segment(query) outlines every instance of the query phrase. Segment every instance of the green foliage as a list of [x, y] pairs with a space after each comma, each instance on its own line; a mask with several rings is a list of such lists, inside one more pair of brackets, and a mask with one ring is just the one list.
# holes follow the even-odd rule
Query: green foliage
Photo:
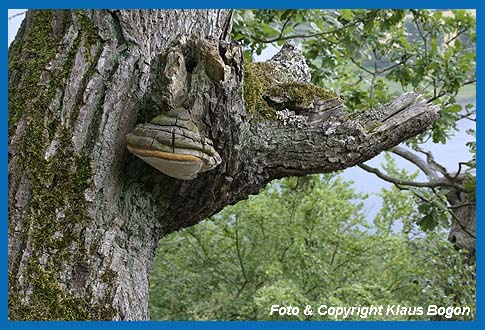
[[[403, 191], [394, 186], [389, 189], [382, 188], [380, 195], [383, 201], [383, 204], [379, 212], [374, 219], [373, 223], [378, 233], [388, 234], [392, 233], [394, 227], [400, 223], [402, 224], [402, 233], [406, 235], [412, 230], [416, 215], [414, 204], [415, 197], [410, 191]], [[399, 170], [394, 159], [386, 151], [385, 156], [386, 163], [382, 166], [386, 173], [386, 174], [402, 180], [413, 180], [417, 177], [418, 172], [408, 174], [406, 170]]]
[[[443, 189], [439, 190], [435, 189], [409, 187], [405, 191], [393, 186], [389, 189], [383, 188], [380, 195], [383, 200], [383, 205], [381, 209], [374, 220], [374, 224], [379, 231], [385, 229], [389, 230], [396, 224], [401, 223], [403, 227], [402, 231], [406, 234], [412, 230], [414, 224], [418, 225], [420, 229], [428, 233], [436, 230], [449, 229], [449, 215], [446, 203], [446, 194], [449, 190]], [[406, 181], [414, 181], [420, 172], [409, 174], [406, 170], [398, 168], [394, 159], [386, 152], [385, 157], [386, 163], [382, 166], [386, 174], [394, 178]]]
[[464, 188], [471, 192], [468, 193], [468, 197], [471, 202], [476, 202], [476, 178], [475, 174], [476, 168], [476, 131], [473, 129], [469, 129], [466, 133], [473, 137], [473, 141], [468, 142], [467, 145], [471, 154], [472, 154], [472, 159], [467, 162], [464, 162], [460, 165], [468, 167], [466, 168], [465, 173], [467, 180], [464, 185]]
[[378, 233], [387, 234], [391, 234], [396, 226], [400, 223], [403, 225], [402, 232], [407, 233], [411, 230], [414, 219], [414, 197], [410, 192], [400, 190], [394, 186], [389, 189], [382, 189], [380, 196], [382, 196], [383, 204], [379, 212], [374, 219], [373, 223]]
[[[282, 179], [272, 184], [257, 196], [227, 208], [217, 215], [199, 225], [171, 235], [162, 241], [155, 259], [150, 288], [151, 319], [285, 319], [280, 316], [269, 315], [271, 305], [318, 306], [322, 304], [344, 306], [401, 304], [411, 306], [425, 306], [429, 304], [464, 305], [474, 308], [474, 270], [464, 265], [464, 257], [447, 243], [441, 235], [435, 233], [425, 236], [404, 235], [390, 230], [370, 230], [362, 211], [362, 196], [355, 193], [349, 183], [333, 175]], [[425, 317], [382, 316], [373, 319], [428, 319]], [[301, 312], [299, 317], [287, 316], [286, 319], [305, 319]], [[315, 314], [311, 319], [327, 319]], [[400, 199], [389, 203], [400, 203]]]

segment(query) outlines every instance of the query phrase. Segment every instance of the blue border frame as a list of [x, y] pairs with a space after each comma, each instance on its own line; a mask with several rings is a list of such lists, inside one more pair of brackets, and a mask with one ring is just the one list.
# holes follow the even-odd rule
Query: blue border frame
[[[1, 240], [3, 249], [0, 293], [3, 298], [0, 303], [1, 318], [0, 325], [2, 329], [9, 328], [20, 329], [34, 327], [41, 329], [47, 329], [68, 326], [74, 328], [93, 328], [101, 326], [105, 327], [150, 329], [162, 327], [168, 327], [172, 329], [184, 329], [194, 327], [200, 329], [223, 329], [227, 328], [238, 329], [266, 329], [275, 327], [285, 329], [317, 329], [328, 327], [341, 329], [356, 327], [367, 329], [377, 328], [398, 329], [411, 327], [416, 328], [463, 329], [485, 329], [484, 312], [482, 305], [481, 275], [483, 260], [481, 239], [477, 240], [477, 265], [478, 269], [477, 294], [477, 317], [475, 321], [438, 322], [418, 321], [412, 323], [396, 321], [354, 321], [350, 322], [318, 321], [307, 322], [295, 321], [243, 321], [239, 322], [221, 321], [196, 322], [186, 321], [106, 322], [99, 321], [89, 322], [58, 322], [24, 322], [7, 320], [8, 296], [7, 286], [8, 276], [7, 264], [8, 194], [7, 190], [8, 158], [7, 150], [8, 146], [7, 129], [8, 118], [7, 111], [7, 79], [3, 78], [0, 96], [5, 110], [1, 112], [0, 129], [4, 137], [1, 141], [0, 167], [3, 174], [0, 178], [0, 210], [3, 220], [0, 224], [2, 231]], [[0, 3], [2, 11], [6, 16], [7, 9], [30, 8], [48, 9], [61, 8], [129, 8], [133, 9], [152, 8], [257, 8], [330, 8], [334, 9], [351, 8], [386, 8], [390, 5], [394, 8], [477, 9], [477, 60], [481, 57], [482, 24], [478, 18], [481, 17], [480, 3], [484, 1], [454, 0], [410, 0], [406, 1], [400, 0], [391, 2], [382, 0], [373, 0], [359, 1], [353, 0], [333, 1], [323, 0], [319, 1], [305, 0], [248, 0], [236, 2], [225, 0], [181, 0], [164, 3], [160, 1], [148, 0], [128, 1], [124, 0], [100, 0], [71, 1], [67, 2], [47, 0], [41, 1], [15, 0], [7, 0]], [[477, 229], [480, 234], [482, 230], [481, 219], [483, 196], [481, 185], [481, 165], [477, 165], [477, 225]], [[477, 147], [482, 146], [481, 121], [481, 114], [477, 115]], [[7, 60], [8, 51], [6, 49], [1, 58], [4, 77], [8, 77]], [[2, 35], [2, 44], [7, 45], [7, 27], [8, 21], [4, 15], [4, 31]], [[477, 80], [481, 82], [482, 72], [482, 66], [477, 63]], [[482, 103], [477, 99], [477, 108]], [[480, 159], [479, 152], [476, 159]]]
[[284, 9], [291, 8], [315, 8], [344, 9], [365, 8], [369, 9], [378, 8], [389, 8], [390, 3], [393, 9], [406, 8], [427, 9], [425, 8], [442, 9], [471, 9], [478, 8], [481, 0], [429, 0], [425, 1], [421, 0], [396, 0], [391, 3], [384, 0], [342, 0], [338, 1], [322, 0], [248, 0], [236, 2], [225, 0], [184, 0], [165, 2], [154, 0], [141, 0], [137, 1], [121, 0], [84, 0], [86, 1], [75, 0], [67, 2], [58, 0], [46, 0], [42, 1], [24, 0], [5, 0], [0, 6], [11, 9], [24, 8], [50, 9], [73, 8], [92, 8], [96, 9], [109, 8], [141, 9], [146, 8], [163, 8], [167, 9], [188, 8], [202, 9], [213, 8], [249, 9], [264, 8]]

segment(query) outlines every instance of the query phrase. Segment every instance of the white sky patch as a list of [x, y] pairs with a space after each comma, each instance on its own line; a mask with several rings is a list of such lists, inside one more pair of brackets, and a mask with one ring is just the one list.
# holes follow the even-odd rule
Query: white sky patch
[[25, 16], [25, 13], [27, 9], [8, 9], [8, 45], [9, 47], [12, 41], [13, 41], [22, 22]]

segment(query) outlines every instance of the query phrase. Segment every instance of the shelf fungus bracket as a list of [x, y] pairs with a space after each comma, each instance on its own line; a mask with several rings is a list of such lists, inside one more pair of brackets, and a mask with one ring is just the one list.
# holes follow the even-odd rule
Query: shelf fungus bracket
[[156, 169], [165, 174], [178, 179], [187, 180], [195, 179], [199, 173], [206, 172], [218, 166], [221, 162], [221, 158], [214, 148], [211, 140], [200, 135], [196, 126], [190, 120], [184, 120], [180, 118], [180, 114], [186, 112], [183, 108], [155, 117], [150, 123], [137, 125], [133, 133], [127, 134], [127, 147], [129, 151]]
[[193, 180], [200, 173], [212, 170], [222, 162], [220, 155], [214, 148], [212, 140], [207, 137], [210, 131], [204, 121], [210, 109], [207, 105], [206, 95], [210, 95], [223, 80], [225, 65], [219, 54], [218, 42], [212, 40], [198, 39], [189, 39], [182, 37], [164, 53], [160, 55], [160, 61], [156, 61], [152, 68], [151, 81], [151, 89], [148, 95], [150, 109], [154, 110], [159, 114], [148, 123], [137, 125], [133, 131], [127, 135], [127, 149], [145, 162], [166, 175], [183, 180]]

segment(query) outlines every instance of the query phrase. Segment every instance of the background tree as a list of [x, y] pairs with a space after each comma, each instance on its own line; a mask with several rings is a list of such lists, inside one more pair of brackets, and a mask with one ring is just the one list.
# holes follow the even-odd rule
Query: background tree
[[[395, 222], [413, 216], [413, 204], [399, 191], [389, 194], [373, 225], [367, 222], [363, 210], [363, 196], [356, 194], [350, 184], [335, 175], [283, 179], [273, 183], [257, 196], [251, 196], [248, 200], [226, 208], [222, 212], [197, 226], [173, 234], [161, 241], [154, 263], [150, 286], [150, 314], [152, 319], [191, 320], [220, 319], [228, 320], [305, 319], [305, 315], [282, 317], [278, 315], [269, 316], [270, 307], [274, 304], [303, 307], [309, 304], [316, 308], [323, 304], [330, 306], [360, 306], [381, 305], [422, 306], [435, 305], [469, 307], [474, 311], [475, 297], [474, 266], [466, 264], [466, 256], [454, 250], [443, 233], [431, 233], [424, 235], [418, 231], [403, 228], [402, 232], [391, 230]], [[368, 317], [385, 320], [430, 319], [427, 315], [406, 316], [398, 315]], [[315, 315], [308, 319], [334, 320], [333, 317]], [[468, 316], [456, 316], [452, 319], [474, 319], [474, 312]], [[400, 207], [400, 212], [393, 211], [389, 215], [389, 208]], [[359, 320], [360, 316], [354, 315], [348, 319]]]
[[[298, 51], [290, 45], [269, 63], [244, 67], [239, 46], [226, 41], [231, 29], [231, 12], [224, 10], [143, 10], [57, 11], [36, 10], [28, 12], [16, 38], [9, 49], [9, 318], [16, 319], [147, 319], [148, 276], [158, 239], [169, 233], [195, 224], [227, 206], [256, 193], [271, 180], [287, 176], [336, 171], [362, 162], [422, 131], [437, 118], [437, 108], [422, 101], [414, 94], [405, 94], [385, 106], [351, 115], [343, 111], [340, 98], [336, 94], [309, 83], [309, 71]], [[201, 170], [212, 169], [191, 180], [179, 180], [162, 174], [127, 152], [127, 135], [133, 152], [157, 155], [157, 164], [167, 164], [167, 158], [184, 159], [187, 179]]]

